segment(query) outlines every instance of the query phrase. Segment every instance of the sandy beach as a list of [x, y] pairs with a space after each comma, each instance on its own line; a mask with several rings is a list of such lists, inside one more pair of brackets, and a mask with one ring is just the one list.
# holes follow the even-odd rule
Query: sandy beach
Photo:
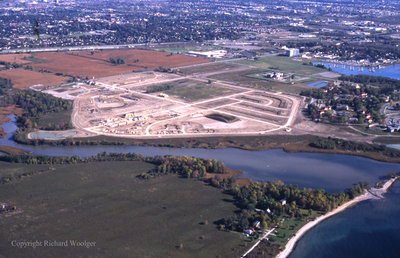
[[370, 199], [375, 199], [382, 198], [382, 196], [399, 177], [396, 177], [389, 180], [384, 184], [382, 188], [376, 189], [378, 188], [372, 188], [361, 195], [345, 203], [333, 210], [319, 217], [314, 220], [309, 222], [299, 229], [296, 233], [288, 242], [285, 247], [283, 251], [277, 255], [277, 258], [286, 258], [292, 251], [296, 243], [306, 232], [319, 223], [324, 220], [330, 217], [343, 211], [349, 207], [359, 202], [364, 201]]

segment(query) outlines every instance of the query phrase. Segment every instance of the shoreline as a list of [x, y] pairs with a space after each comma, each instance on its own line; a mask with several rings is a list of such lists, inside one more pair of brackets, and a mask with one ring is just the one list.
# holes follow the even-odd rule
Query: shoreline
[[301, 238], [305, 233], [318, 224], [326, 219], [335, 215], [345, 210], [351, 206], [363, 201], [371, 199], [375, 199], [382, 198], [382, 194], [386, 193], [391, 186], [400, 176], [395, 177], [390, 179], [386, 181], [384, 185], [380, 189], [372, 188], [365, 191], [362, 195], [358, 196], [351, 200], [339, 206], [333, 210], [329, 212], [324, 215], [318, 217], [314, 220], [309, 222], [299, 229], [291, 239], [285, 244], [285, 249], [278, 254], [275, 258], [285, 258], [289, 256], [292, 252], [296, 244]]

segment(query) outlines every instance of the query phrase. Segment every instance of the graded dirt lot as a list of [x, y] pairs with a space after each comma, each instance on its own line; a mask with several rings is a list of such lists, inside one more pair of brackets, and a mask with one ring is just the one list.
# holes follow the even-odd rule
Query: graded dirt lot
[[239, 86], [220, 81], [210, 81], [200, 76], [185, 76], [167, 73], [151, 72], [142, 72], [108, 77], [96, 80], [96, 85], [86, 85], [82, 84], [52, 88], [48, 93], [70, 99], [72, 92], [79, 91], [74, 96], [74, 109], [72, 117], [72, 122], [74, 126], [84, 132], [94, 135], [102, 135], [128, 137], [164, 137], [223, 135], [257, 135], [277, 131], [284, 131], [293, 124], [301, 102], [300, 98], [275, 92], [268, 92]]
[[21, 89], [26, 89], [33, 85], [37, 85], [41, 84], [45, 86], [49, 86], [58, 85], [66, 82], [68, 78], [67, 77], [59, 76], [51, 74], [38, 72], [24, 69], [22, 67], [17, 69], [6, 70], [0, 71], [0, 77], [6, 78], [11, 80], [14, 88]]
[[[88, 51], [60, 52], [61, 53], [54, 52], [33, 54], [38, 63], [34, 64], [33, 67], [39, 70], [41, 69], [55, 73], [92, 78], [93, 77], [97, 78], [143, 70], [153, 69], [161, 67], [167, 68], [171, 68], [184, 65], [190, 65], [210, 62], [210, 60], [182, 55], [172, 55], [168, 53], [148, 50], [130, 49], [124, 50], [108, 50], [92, 52]], [[125, 64], [114, 65], [110, 62], [110, 58], [117, 59], [119, 58], [124, 60]]]
[[29, 58], [32, 56], [29, 54], [2, 54], [4, 55], [0, 55], [0, 61], [10, 63], [22, 64], [26, 64], [31, 63], [31, 60], [27, 60], [23, 58]]

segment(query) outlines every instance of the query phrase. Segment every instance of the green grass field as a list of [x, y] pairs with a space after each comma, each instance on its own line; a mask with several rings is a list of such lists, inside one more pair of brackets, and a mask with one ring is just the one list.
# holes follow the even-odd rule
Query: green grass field
[[188, 102], [192, 102], [195, 101], [223, 95], [228, 94], [236, 93], [237, 91], [228, 88], [220, 87], [216, 84], [209, 84], [193, 80], [184, 80], [178, 81], [171, 84], [175, 86], [171, 89], [164, 91], [163, 92], [169, 95], [177, 97]]
[[213, 72], [221, 70], [229, 69], [231, 68], [238, 67], [239, 65], [234, 63], [228, 62], [230, 63], [224, 62], [213, 62], [215, 63], [210, 63], [202, 65], [194, 66], [180, 69], [180, 72], [186, 75], [190, 74], [199, 73], [206, 73]]
[[325, 72], [327, 70], [308, 65], [303, 65], [303, 62], [295, 61], [288, 57], [280, 56], [268, 56], [264, 57], [257, 58], [259, 59], [255, 61], [249, 60], [241, 60], [236, 63], [250, 65], [264, 70], [269, 69], [279, 70], [285, 73], [291, 73], [307, 75], [312, 75], [318, 73]]
[[[30, 173], [39, 171], [44, 170], [48, 170], [49, 166], [50, 165], [36, 165], [20, 164], [4, 162], [0, 161], [0, 178], [3, 177], [15, 176], [16, 177], [25, 173]], [[0, 198], [0, 202], [2, 201]]]
[[[15, 182], [0, 185], [0, 202], [6, 202], [15, 205], [22, 213], [0, 217], [0, 255], [7, 257], [157, 257], [213, 257], [220, 255], [231, 257], [241, 255], [243, 242], [241, 234], [218, 231], [213, 222], [231, 215], [236, 209], [232, 202], [232, 197], [223, 193], [217, 189], [195, 180], [179, 178], [173, 174], [149, 180], [136, 179], [137, 175], [152, 168], [151, 163], [133, 162], [101, 162], [73, 165], [56, 165], [55, 170], [24, 178]], [[42, 247], [21, 249], [10, 245], [12, 240], [39, 241], [62, 241], [71, 240], [96, 242], [96, 246], [91, 248], [79, 247]], [[28, 166], [21, 164], [12, 164], [0, 162], [0, 173], [19, 173], [33, 169], [39, 169], [43, 166]]]
[[209, 78], [219, 80], [240, 84], [240, 85], [263, 90], [268, 90], [284, 92], [291, 93], [299, 94], [303, 90], [309, 87], [302, 87], [285, 83], [281, 83], [281, 82], [255, 78], [249, 76], [253, 74], [263, 73], [265, 71], [258, 69], [253, 69], [247, 71], [231, 73], [228, 72], [215, 75], [209, 76]]

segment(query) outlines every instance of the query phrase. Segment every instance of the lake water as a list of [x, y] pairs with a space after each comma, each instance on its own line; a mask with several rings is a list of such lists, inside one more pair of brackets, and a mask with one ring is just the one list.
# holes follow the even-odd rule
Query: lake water
[[328, 81], [321, 80], [323, 81], [319, 81], [307, 84], [308, 87], [320, 88], [324, 87], [328, 85]]
[[300, 239], [290, 257], [291, 258], [316, 257], [323, 258], [337, 258], [372, 257], [377, 258], [400, 257], [400, 183], [396, 182], [389, 190], [384, 199], [364, 201], [321, 223], [309, 231]]
[[400, 144], [389, 144], [391, 145], [386, 145], [389, 147], [400, 150]]
[[10, 136], [6, 139], [0, 139], [0, 145], [7, 145], [20, 148], [31, 151], [35, 154], [59, 156], [67, 156], [78, 155], [84, 157], [94, 155], [101, 152], [115, 152], [124, 153], [131, 152], [147, 156], [162, 155], [175, 155], [180, 156], [184, 155], [210, 159], [214, 158], [225, 163], [228, 167], [244, 171], [243, 177], [247, 177], [259, 181], [268, 181], [278, 179], [286, 183], [296, 184], [300, 187], [323, 188], [330, 192], [338, 192], [351, 187], [352, 185], [361, 181], [366, 181], [373, 184], [390, 172], [396, 172], [400, 170], [400, 164], [396, 164], [380, 162], [364, 158], [347, 155], [312, 153], [287, 153], [280, 149], [257, 151], [250, 151], [232, 148], [222, 149], [169, 148], [133, 146], [118, 146], [108, 145], [86, 146], [50, 146], [46, 145], [34, 146], [18, 145], [13, 141], [11, 135], [16, 131], [15, 118], [11, 117], [13, 121], [3, 126]]
[[[330, 68], [334, 71], [340, 73], [347, 75], [353, 75], [362, 74], [376, 76], [381, 76], [400, 80], [400, 64], [397, 64], [384, 67], [379, 69], [375, 69], [375, 71], [371, 71], [367, 68], [366, 67], [362, 68], [353, 66], [353, 71], [350, 66], [346, 65], [344, 68], [341, 64], [337, 64], [337, 67], [333, 66], [336, 64], [330, 63], [322, 63], [325, 67]], [[322, 62], [314, 62], [314, 65], [319, 64]]]
[[[255, 180], [266, 181], [274, 179], [279, 179], [287, 183], [297, 184], [301, 187], [323, 188], [331, 192], [341, 191], [360, 181], [366, 181], [373, 183], [389, 172], [399, 172], [400, 164], [396, 164], [379, 162], [364, 158], [346, 155], [307, 153], [287, 153], [281, 150], [247, 151], [233, 148], [213, 150], [206, 149], [141, 147], [137, 146], [71, 146], [67, 147], [59, 146], [31, 146], [19, 145], [12, 141], [11, 135], [16, 131], [15, 120], [12, 116], [13, 121], [3, 126], [10, 135], [5, 139], [0, 139], [0, 145], [9, 145], [31, 151], [35, 154], [52, 155], [69, 155], [90, 156], [104, 151], [109, 152], [134, 152], [148, 156], [159, 155], [185, 155], [206, 158], [214, 158], [224, 162], [228, 167], [245, 171], [244, 177], [248, 177]], [[352, 257], [399, 257], [400, 245], [398, 245], [400, 238], [400, 184], [396, 183], [384, 199], [362, 202], [340, 214], [329, 219], [318, 225], [302, 237], [296, 246], [290, 258], [307, 257]]]

